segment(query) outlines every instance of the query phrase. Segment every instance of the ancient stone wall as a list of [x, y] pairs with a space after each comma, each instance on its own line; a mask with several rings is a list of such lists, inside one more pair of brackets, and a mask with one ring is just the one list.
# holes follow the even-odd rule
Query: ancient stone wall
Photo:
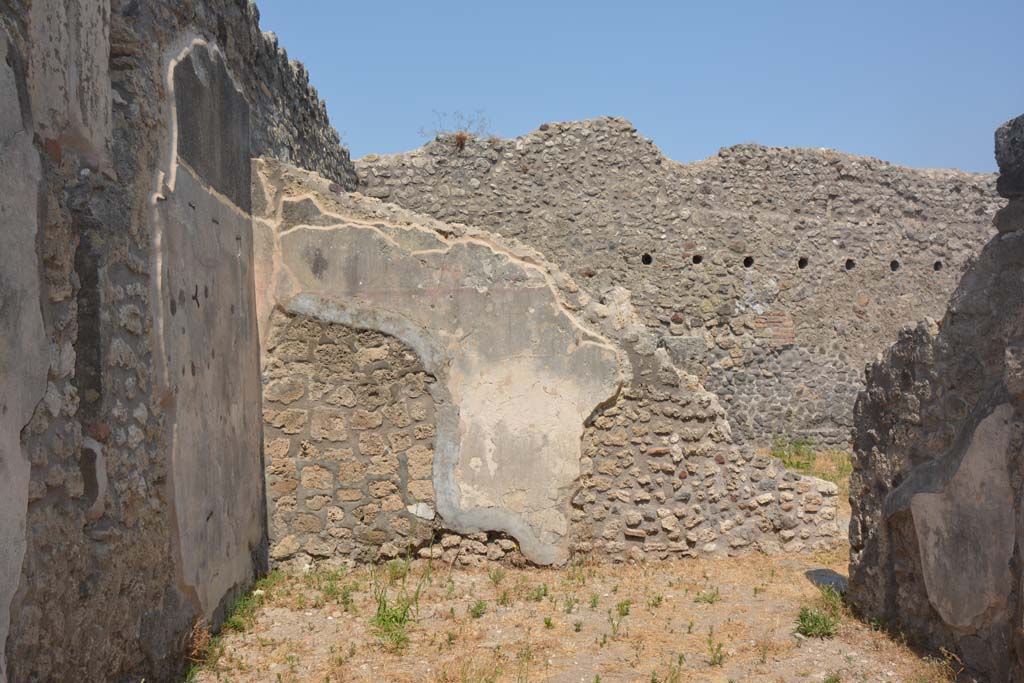
[[[181, 673], [188, 632], [199, 617], [215, 623], [227, 602], [253, 575], [266, 552], [260, 481], [259, 372], [252, 279], [248, 157], [255, 153], [281, 157], [315, 169], [341, 186], [354, 186], [352, 167], [303, 69], [290, 62], [273, 37], [260, 33], [254, 5], [234, 0], [184, 2], [0, 0], [0, 175], [5, 262], [0, 267], [0, 378], [0, 681], [172, 680]], [[251, 482], [226, 497], [209, 493], [229, 481]]]
[[694, 557], [753, 551], [769, 553], [830, 549], [843, 536], [836, 519], [837, 487], [832, 483], [803, 477], [782, 468], [778, 461], [768, 457], [752, 457], [730, 446], [723, 413], [712, 395], [696, 385], [684, 386], [671, 376], [656, 389], [643, 393], [627, 387], [612, 406], [602, 411], [588, 428], [584, 438], [581, 489], [574, 498], [575, 550], [616, 559], [662, 559], [672, 556]]
[[[353, 554], [352, 532], [358, 558], [389, 557], [413, 547], [422, 555], [446, 556], [457, 548], [469, 556], [501, 558], [513, 548], [495, 533], [508, 533], [534, 563], [557, 563], [576, 553], [617, 560], [827, 548], [837, 543], [836, 486], [785, 472], [776, 460], [753, 457], [734, 447], [722, 405], [693, 376], [681, 371], [633, 312], [628, 291], [617, 289], [600, 302], [592, 300], [567, 276], [531, 250], [483, 231], [440, 222], [376, 200], [335, 192], [317, 176], [282, 164], [260, 161], [256, 191], [257, 290], [264, 347], [265, 431], [270, 456], [268, 485], [278, 560]], [[417, 504], [403, 470], [413, 463], [406, 439], [378, 434], [395, 426], [382, 399], [359, 399], [358, 350], [339, 351], [323, 334], [352, 336], [351, 326], [386, 333], [390, 338], [359, 331], [357, 338], [406, 349], [436, 381], [429, 385], [435, 416], [432, 473], [436, 517], [417, 539], [394, 529]], [[303, 517], [294, 508], [302, 496], [343, 510], [331, 527], [329, 511]], [[332, 375], [349, 384], [344, 408], [320, 379]], [[432, 531], [491, 535], [466, 539], [448, 533], [437, 547], [424, 547]], [[387, 361], [378, 369], [388, 375], [396, 361]], [[328, 419], [332, 435], [316, 425]]]
[[437, 509], [449, 529], [466, 533], [493, 531], [514, 535], [530, 558], [542, 563], [561, 562], [568, 556], [569, 498], [579, 476], [579, 449], [585, 418], [617, 389], [622, 371], [614, 345], [585, 327], [559, 300], [558, 289], [536, 255], [493, 242], [488, 235], [441, 224], [401, 209], [334, 192], [322, 178], [277, 163], [261, 163], [256, 257], [261, 333], [266, 339], [268, 313], [276, 306], [323, 320], [383, 332], [410, 346], [433, 377], [437, 419], [433, 476]]
[[413, 350], [392, 336], [274, 311], [265, 351], [264, 409], [271, 558], [279, 563], [297, 557], [301, 563], [326, 558], [374, 561], [385, 543], [395, 548], [417, 545], [432, 537], [436, 506], [433, 485], [434, 438], [436, 433], [435, 405], [428, 386], [434, 382]]
[[445, 220], [478, 225], [533, 246], [562, 268], [596, 300], [618, 285], [631, 291], [636, 310], [659, 344], [721, 398], [738, 441], [765, 445], [775, 433], [846, 447], [862, 366], [883, 348], [903, 324], [939, 314], [965, 263], [983, 244], [985, 230], [996, 208], [993, 177], [959, 172], [909, 169], [829, 150], [784, 149], [745, 145], [723, 149], [713, 158], [685, 165], [670, 160], [622, 118], [547, 125], [513, 140], [443, 136], [417, 151], [391, 156], [370, 155], [356, 162], [361, 192]]
[[1000, 193], [1011, 201], [995, 218], [999, 231], [967, 269], [940, 324], [928, 321], [902, 331], [896, 344], [867, 370], [867, 385], [855, 405], [854, 471], [851, 481], [851, 570], [849, 599], [866, 616], [888, 622], [927, 646], [952, 650], [969, 669], [996, 683], [1024, 681], [1024, 659], [1021, 555], [1024, 448], [1024, 220], [1018, 208], [1024, 200], [1024, 116], [1004, 125], [996, 135]]

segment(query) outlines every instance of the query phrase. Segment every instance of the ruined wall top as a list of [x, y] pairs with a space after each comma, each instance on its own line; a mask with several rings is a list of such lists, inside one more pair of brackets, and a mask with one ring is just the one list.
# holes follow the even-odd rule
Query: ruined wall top
[[1000, 195], [1010, 200], [1009, 204], [998, 212], [994, 222], [1000, 233], [1004, 233], [1024, 230], [1024, 115], [1006, 122], [995, 133], [995, 156], [1001, 172], [996, 186]]
[[668, 159], [624, 118], [603, 118], [587, 121], [549, 124], [514, 140], [443, 135], [416, 151], [388, 156], [370, 155], [356, 162], [362, 192], [447, 220], [481, 225], [534, 246], [573, 276], [588, 293], [599, 299], [615, 286], [628, 287], [637, 310], [679, 364], [700, 377], [723, 401], [738, 440], [763, 443], [774, 434], [809, 437], [823, 443], [846, 444], [862, 365], [876, 355], [903, 324], [939, 313], [963, 266], [985, 241], [996, 208], [995, 177], [950, 170], [917, 170], [825, 149], [787, 149], [748, 144], [725, 148], [707, 160], [684, 164]]

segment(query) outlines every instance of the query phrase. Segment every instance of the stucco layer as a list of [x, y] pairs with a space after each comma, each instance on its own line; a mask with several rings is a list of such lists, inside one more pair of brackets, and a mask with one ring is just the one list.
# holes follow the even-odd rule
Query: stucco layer
[[447, 404], [439, 408], [434, 476], [438, 511], [448, 528], [460, 531], [499, 530], [515, 536], [527, 557], [541, 563], [560, 562], [568, 557], [569, 502], [579, 476], [580, 443], [586, 418], [618, 390], [623, 374], [615, 347], [583, 326], [561, 305], [555, 284], [534, 253], [514, 250], [481, 233], [451, 234], [452, 228], [411, 222], [415, 217], [390, 207], [393, 216], [385, 223], [373, 214], [378, 202], [336, 196], [312, 175], [264, 163], [262, 196], [270, 198], [260, 219], [270, 236], [258, 243], [267, 253], [256, 257], [271, 264], [257, 277], [265, 311], [273, 301], [291, 312], [382, 331], [402, 339], [419, 353], [426, 368], [445, 384]]
[[40, 282], [36, 249], [38, 190], [41, 173], [38, 155], [32, 144], [32, 131], [26, 124], [18, 75], [12, 66], [16, 61], [6, 33], [0, 30], [0, 255], [0, 367], [0, 681], [6, 681], [6, 667], [2, 647], [8, 636], [10, 604], [17, 587], [26, 546], [26, 523], [30, 467], [28, 458], [22, 447], [20, 433], [31, 417], [45, 390], [48, 362], [46, 337], [40, 308]]
[[[232, 599], [236, 582], [262, 563], [258, 360], [252, 301], [245, 209], [251, 153], [274, 156], [311, 168], [349, 189], [356, 185], [351, 164], [303, 67], [289, 57], [274, 35], [261, 32], [255, 3], [232, 0], [20, 0], [0, 3], [0, 22], [15, 49], [0, 58], [2, 127], [0, 311], [3, 455], [0, 477], [0, 618], [11, 625], [0, 641], [9, 681], [181, 681], [185, 674], [188, 637], [199, 618], [217, 623], [218, 606]], [[218, 45], [224, 63], [199, 63], [180, 111], [169, 85], [167, 60], [196, 39]], [[174, 134], [191, 132], [187, 167], [176, 169]], [[9, 396], [31, 374], [34, 399]], [[186, 304], [171, 316], [171, 289], [186, 291]], [[184, 117], [175, 131], [174, 113], [197, 114], [198, 126]], [[22, 323], [9, 330], [14, 314]]]
[[29, 61], [31, 97], [34, 105], [35, 132], [44, 140], [51, 140], [81, 153], [93, 164], [109, 167], [110, 144], [112, 131], [112, 106], [110, 91], [108, 50], [99, 49], [109, 45], [110, 23], [110, 0], [90, 0], [82, 2], [67, 2], [63, 0], [34, 0], [28, 7], [29, 42], [33, 45]]
[[1011, 439], [1013, 407], [1003, 403], [982, 420], [974, 430], [956, 473], [939, 492], [918, 492], [912, 496], [910, 506], [921, 554], [924, 579], [930, 601], [945, 622], [954, 628], [969, 629], [979, 626], [986, 611], [1004, 606], [1013, 583], [1010, 568], [1015, 542], [1015, 526], [1013, 517], [1014, 491], [1007, 477], [1008, 465], [1007, 453]]
[[[197, 147], [195, 141], [211, 137], [210, 129], [195, 130], [208, 122], [248, 120], [248, 105], [230, 78], [218, 51], [195, 44], [172, 63], [169, 90], [174, 96], [176, 154], [172, 170], [164, 177], [174, 184], [154, 196], [154, 223], [160, 247], [154, 317], [161, 373], [160, 382], [173, 416], [170, 431], [170, 470], [180, 578], [187, 590], [197, 597], [202, 614], [212, 621], [219, 604], [237, 586], [252, 581], [256, 568], [253, 563], [263, 540], [263, 515], [258, 336], [255, 316], [251, 219], [244, 210], [216, 191], [215, 187], [247, 187], [235, 197], [248, 203], [249, 137], [230, 134], [219, 137], [216, 144]], [[186, 151], [188, 160], [212, 177], [201, 177], [182, 161]], [[199, 109], [186, 115], [182, 108]]]

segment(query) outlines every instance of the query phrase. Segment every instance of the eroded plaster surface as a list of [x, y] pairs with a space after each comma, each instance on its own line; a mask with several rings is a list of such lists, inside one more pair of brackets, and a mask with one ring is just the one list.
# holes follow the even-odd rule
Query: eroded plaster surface
[[63, 0], [36, 0], [29, 5], [29, 41], [34, 47], [31, 54], [29, 84], [32, 100], [35, 106], [34, 116], [35, 128], [41, 139], [58, 141], [62, 146], [74, 148], [88, 157], [92, 164], [107, 163], [112, 125], [109, 65], [110, 0], [82, 0], [74, 2]]
[[438, 509], [447, 527], [460, 531], [497, 530], [515, 535], [527, 557], [543, 564], [563, 561], [568, 555], [569, 501], [579, 479], [580, 443], [585, 421], [598, 405], [615, 395], [623, 376], [615, 346], [583, 327], [561, 304], [548, 274], [531, 252], [515, 253], [482, 233], [444, 234], [423, 218], [424, 225], [411, 223], [413, 216], [397, 209], [380, 209], [400, 214], [385, 222], [373, 214], [377, 201], [317, 195], [316, 181], [303, 172], [277, 167], [264, 174], [270, 184], [259, 192], [266, 200], [258, 260], [264, 263], [257, 282], [263, 312], [274, 304], [315, 318], [381, 330], [412, 346], [450, 394], [450, 410], [439, 409], [434, 478]]
[[[170, 405], [171, 474], [181, 581], [209, 620], [226, 594], [252, 577], [255, 557], [263, 538], [262, 466], [260, 450], [260, 399], [258, 345], [253, 292], [251, 217], [182, 162], [180, 143], [162, 192], [154, 197], [154, 218], [160, 246], [154, 314], [165, 403]], [[234, 111], [236, 117], [248, 117], [247, 103], [233, 85], [218, 53], [196, 43], [171, 64], [170, 75], [189, 74], [182, 91], [174, 92], [179, 83], [171, 77], [171, 101], [178, 107], [202, 107], [214, 110], [177, 117], [176, 141], [194, 139], [199, 135], [190, 125], [220, 118], [225, 111]], [[191, 148], [193, 166], [203, 169], [232, 169], [248, 184], [248, 137], [229, 135], [209, 138], [207, 147]]]
[[38, 184], [40, 180], [40, 162], [32, 141], [32, 133], [23, 118], [23, 104], [6, 34], [0, 31], [0, 255], [0, 339], [4, 340], [0, 347], [0, 681], [6, 681], [4, 649], [8, 633], [11, 601], [17, 588], [26, 546], [26, 521], [30, 468], [29, 461], [21, 446], [20, 434], [45, 391], [48, 362], [46, 337], [40, 307], [40, 282], [36, 249]]
[[977, 626], [977, 620], [991, 608], [1004, 603], [1013, 583], [1010, 568], [1015, 543], [1014, 496], [1007, 474], [1007, 452], [1011, 437], [1013, 406], [1003, 403], [977, 425], [956, 473], [942, 491], [918, 493], [912, 497], [911, 508], [921, 552], [922, 565], [929, 599], [947, 624], [960, 628]]
[[1005, 123], [995, 134], [996, 160], [1000, 169], [997, 191], [1010, 202], [993, 219], [997, 232], [966, 269], [940, 323], [928, 320], [902, 331], [893, 347], [866, 369], [866, 388], [856, 403], [851, 501], [849, 602], [866, 617], [889, 622], [922, 644], [954, 653], [969, 676], [1000, 683], [1024, 680], [1024, 642], [1019, 638], [1024, 609], [1020, 593], [1024, 523], [1021, 471], [1024, 454], [1024, 374], [1022, 286], [1024, 279], [1024, 218], [1018, 212], [1024, 192], [1024, 116]]

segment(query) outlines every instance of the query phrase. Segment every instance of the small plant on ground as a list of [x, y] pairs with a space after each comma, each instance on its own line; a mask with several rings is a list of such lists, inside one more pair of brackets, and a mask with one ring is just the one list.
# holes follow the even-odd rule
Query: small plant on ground
[[709, 653], [709, 665], [719, 667], [723, 665], [725, 660], [724, 645], [723, 643], [714, 639], [714, 630], [712, 626], [708, 632], [707, 644]]
[[535, 602], [541, 602], [544, 598], [548, 596], [549, 589], [546, 583], [543, 583], [542, 585], [535, 588], [530, 594], [529, 599]]
[[394, 585], [400, 581], [405, 579], [408, 574], [411, 562], [408, 557], [404, 559], [398, 559], [388, 562], [386, 566], [388, 575], [388, 580], [390, 585]]
[[797, 619], [797, 632], [806, 637], [831, 638], [837, 634], [843, 608], [843, 596], [830, 586], [823, 586], [820, 590], [820, 607], [805, 607], [800, 610]]
[[805, 439], [790, 439], [784, 436], [774, 436], [770, 452], [771, 456], [779, 459], [787, 469], [809, 473], [813, 465], [815, 453], [812, 442]]
[[838, 615], [842, 612], [844, 605], [844, 600], [842, 594], [837, 591], [831, 586], [826, 585], [820, 588], [821, 594], [822, 606], [828, 612]]
[[694, 603], [715, 604], [721, 600], [720, 592], [717, 586], [713, 590], [701, 592], [694, 599]]
[[488, 578], [496, 589], [499, 586], [507, 574], [504, 569], [499, 567], [488, 570]]
[[620, 613], [616, 614], [609, 610], [608, 613], [608, 618], [612, 637], [614, 638], [618, 636], [621, 626], [622, 621], [625, 615]]
[[576, 559], [570, 566], [567, 571], [567, 577], [569, 581], [575, 583], [580, 586], [585, 586], [587, 578], [585, 570], [581, 561]]
[[532, 646], [529, 644], [519, 650], [516, 655], [517, 665], [517, 683], [528, 683], [529, 679], [529, 673], [530, 665], [534, 657]]
[[589, 605], [591, 609], [597, 609], [599, 601], [599, 597], [597, 593], [590, 595]]
[[631, 600], [625, 600], [617, 603], [616, 610], [621, 618], [629, 615], [630, 611], [631, 604]]
[[566, 614], [571, 614], [575, 608], [579, 601], [575, 596], [570, 596], [565, 598], [563, 609]]
[[238, 598], [233, 604], [229, 611], [228, 615], [221, 626], [226, 631], [242, 632], [252, 627], [255, 622], [255, 612], [261, 603], [259, 598], [250, 595], [246, 595]]
[[839, 617], [823, 609], [803, 607], [800, 611], [797, 620], [797, 632], [805, 637], [826, 638], [833, 638], [838, 631]]
[[829, 673], [822, 681], [822, 683], [842, 683], [842, 679], [839, 673]]
[[186, 683], [192, 683], [201, 671], [208, 670], [216, 670], [219, 661], [224, 652], [224, 646], [220, 638], [216, 636], [212, 636], [204, 620], [200, 619], [193, 627], [190, 637], [189, 656], [190, 666], [186, 676]]
[[[410, 595], [406, 584], [412, 559], [407, 557], [403, 560], [389, 562], [385, 567], [387, 575], [387, 583], [380, 580], [376, 570], [372, 574], [374, 598], [377, 604], [376, 612], [370, 621], [380, 642], [387, 648], [396, 652], [401, 651], [408, 642], [407, 627], [419, 612], [419, 600], [423, 585], [426, 580], [426, 575], [421, 576], [415, 589]], [[398, 589], [394, 597], [389, 597], [388, 586], [398, 583]]]
[[759, 664], [766, 664], [771, 646], [771, 642], [767, 633], [757, 640], [756, 645], [759, 656]]
[[389, 649], [396, 652], [401, 651], [408, 642], [409, 638], [406, 629], [411, 619], [412, 603], [403, 595], [398, 595], [393, 602], [389, 601], [387, 590], [383, 585], [374, 590], [377, 603], [377, 609], [375, 614], [371, 619], [371, 623], [374, 627], [380, 641]]
[[507, 606], [510, 604], [510, 600], [508, 590], [502, 592], [497, 601], [498, 606]]
[[664, 679], [658, 677], [657, 672], [652, 672], [651, 677], [651, 683], [681, 683], [682, 679], [682, 668], [685, 661], [685, 655], [679, 654], [675, 662], [670, 664]]
[[550, 629], [554, 628], [554, 623], [552, 617], [544, 617], [543, 623], [544, 622], [545, 629]]
[[573, 628], [575, 632], [580, 632], [584, 623], [580, 620], [576, 620], [573, 625]]
[[486, 610], [486, 603], [482, 600], [477, 600], [469, 609], [469, 613], [472, 618], [477, 619], [481, 618], [485, 614]]

